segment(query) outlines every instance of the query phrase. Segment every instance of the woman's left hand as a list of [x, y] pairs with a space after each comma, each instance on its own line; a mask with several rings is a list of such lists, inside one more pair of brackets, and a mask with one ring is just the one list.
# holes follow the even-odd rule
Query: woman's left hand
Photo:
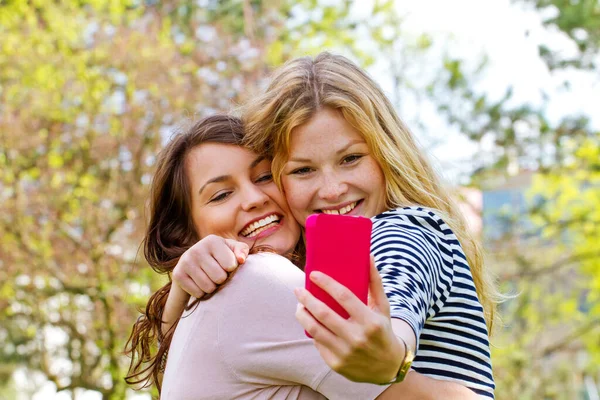
[[394, 334], [390, 317], [390, 306], [384, 291], [380, 276], [371, 257], [369, 300], [368, 307], [348, 289], [327, 275], [316, 271], [311, 273], [310, 280], [331, 295], [351, 316], [346, 320], [303, 288], [296, 288], [295, 293], [299, 301], [296, 317], [305, 330], [313, 337], [315, 345], [326, 363], [334, 370], [352, 381], [376, 383], [385, 383], [391, 381], [397, 374], [404, 355], [404, 346]]

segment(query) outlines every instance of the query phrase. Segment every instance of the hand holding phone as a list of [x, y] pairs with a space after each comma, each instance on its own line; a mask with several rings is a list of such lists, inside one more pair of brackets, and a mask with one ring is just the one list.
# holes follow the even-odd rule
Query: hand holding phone
[[306, 275], [305, 287], [312, 294], [327, 305], [345, 319], [350, 317], [344, 308], [328, 294], [309, 279], [310, 273], [314, 271], [321, 271], [349, 289], [366, 305], [368, 301], [369, 273], [370, 263], [370, 243], [372, 224], [370, 219], [363, 217], [323, 214], [317, 214], [309, 216], [306, 224], [306, 242], [307, 254], [305, 271]]

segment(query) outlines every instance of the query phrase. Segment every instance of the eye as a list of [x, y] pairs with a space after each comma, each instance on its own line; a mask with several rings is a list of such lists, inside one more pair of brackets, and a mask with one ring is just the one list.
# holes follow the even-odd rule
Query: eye
[[302, 167], [291, 171], [290, 174], [291, 175], [305, 175], [311, 172], [311, 168], [309, 167]]
[[357, 154], [352, 154], [343, 158], [342, 163], [343, 164], [351, 164], [357, 161], [365, 155]]
[[212, 203], [221, 201], [226, 199], [232, 192], [221, 192], [221, 193], [215, 196], [209, 200], [209, 203]]
[[268, 182], [269, 182], [273, 180], [273, 176], [272, 173], [268, 172], [258, 177], [256, 181], [257, 183]]

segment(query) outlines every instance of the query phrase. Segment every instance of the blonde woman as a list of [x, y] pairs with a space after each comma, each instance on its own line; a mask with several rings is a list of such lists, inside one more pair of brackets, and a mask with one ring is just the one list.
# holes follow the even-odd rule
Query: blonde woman
[[[403, 379], [408, 355], [417, 352], [411, 368], [429, 377], [459, 383], [481, 396], [493, 399], [494, 383], [491, 366], [488, 333], [491, 329], [497, 295], [493, 284], [483, 266], [481, 252], [475, 239], [471, 237], [457, 208], [442, 186], [426, 158], [382, 91], [366, 73], [344, 57], [324, 53], [314, 58], [302, 58], [291, 61], [274, 72], [272, 82], [265, 92], [245, 109], [246, 143], [256, 151], [273, 158], [272, 170], [275, 182], [284, 190], [292, 214], [302, 225], [309, 214], [321, 212], [368, 216], [373, 218], [372, 252], [391, 306], [391, 320], [385, 311], [386, 304], [364, 305], [337, 283], [322, 274], [312, 274], [311, 278], [341, 303], [351, 315], [346, 321], [302, 289], [296, 290], [300, 306], [296, 318], [312, 336], [321, 356], [332, 369], [352, 380], [375, 383], [397, 382]], [[191, 265], [182, 276], [190, 277], [193, 273]], [[189, 292], [185, 282], [181, 279], [181, 286]]]
[[[314, 212], [346, 213], [373, 217], [372, 251], [391, 305], [392, 328], [397, 337], [391, 336], [376, 312], [360, 306], [356, 300], [324, 277], [319, 278], [327, 288], [352, 300], [343, 302], [357, 312], [347, 321], [340, 318], [304, 290], [299, 290], [298, 297], [305, 308], [298, 312], [298, 320], [311, 333], [322, 356], [333, 369], [354, 380], [382, 382], [395, 376], [399, 363], [377, 362], [393, 354], [396, 361], [404, 358], [404, 342], [417, 351], [413, 369], [429, 376], [461, 383], [483, 396], [493, 397], [494, 384], [491, 367], [488, 334], [493, 322], [496, 294], [494, 286], [483, 266], [481, 252], [475, 239], [471, 237], [459, 212], [410, 132], [397, 115], [392, 105], [378, 86], [366, 73], [344, 57], [323, 53], [314, 58], [295, 59], [274, 72], [271, 84], [262, 96], [250, 104], [245, 114], [246, 140], [256, 151], [273, 156], [273, 178], [284, 189], [292, 213], [299, 222]], [[365, 342], [370, 344], [370, 354], [365, 353]]]

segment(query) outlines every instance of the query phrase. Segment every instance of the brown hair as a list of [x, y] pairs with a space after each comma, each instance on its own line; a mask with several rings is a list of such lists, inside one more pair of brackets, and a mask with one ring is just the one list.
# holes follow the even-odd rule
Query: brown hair
[[345, 57], [324, 52], [314, 58], [305, 57], [292, 60], [275, 71], [270, 84], [266, 91], [246, 106], [243, 119], [246, 131], [244, 141], [256, 151], [273, 157], [272, 171], [275, 182], [281, 186], [281, 174], [288, 157], [293, 129], [309, 121], [319, 110], [327, 107], [339, 111], [345, 120], [361, 133], [382, 170], [386, 180], [387, 207], [391, 208], [418, 205], [437, 210], [443, 214], [445, 222], [452, 228], [465, 252], [471, 269], [478, 296], [483, 306], [486, 320], [490, 333], [495, 316], [496, 304], [504, 297], [498, 292], [491, 272], [484, 267], [482, 249], [477, 239], [467, 230], [465, 221], [456, 205], [418, 145], [413, 135], [396, 113], [393, 106], [381, 89], [368, 74]]
[[[244, 132], [241, 121], [237, 118], [225, 115], [215, 115], [203, 119], [195, 123], [188, 129], [173, 137], [169, 144], [159, 153], [157, 167], [151, 186], [151, 194], [149, 207], [150, 219], [143, 243], [145, 259], [156, 272], [168, 275], [170, 281], [151, 296], [143, 313], [135, 323], [125, 348], [125, 353], [132, 356], [126, 380], [127, 384], [145, 387], [156, 384], [160, 394], [159, 374], [172, 338], [177, 321], [161, 339], [162, 315], [172, 283], [170, 274], [185, 251], [194, 245], [199, 239], [192, 222], [190, 188], [185, 166], [187, 156], [192, 149], [204, 143], [215, 143], [240, 145]], [[159, 338], [158, 351], [153, 356], [152, 351]]]

